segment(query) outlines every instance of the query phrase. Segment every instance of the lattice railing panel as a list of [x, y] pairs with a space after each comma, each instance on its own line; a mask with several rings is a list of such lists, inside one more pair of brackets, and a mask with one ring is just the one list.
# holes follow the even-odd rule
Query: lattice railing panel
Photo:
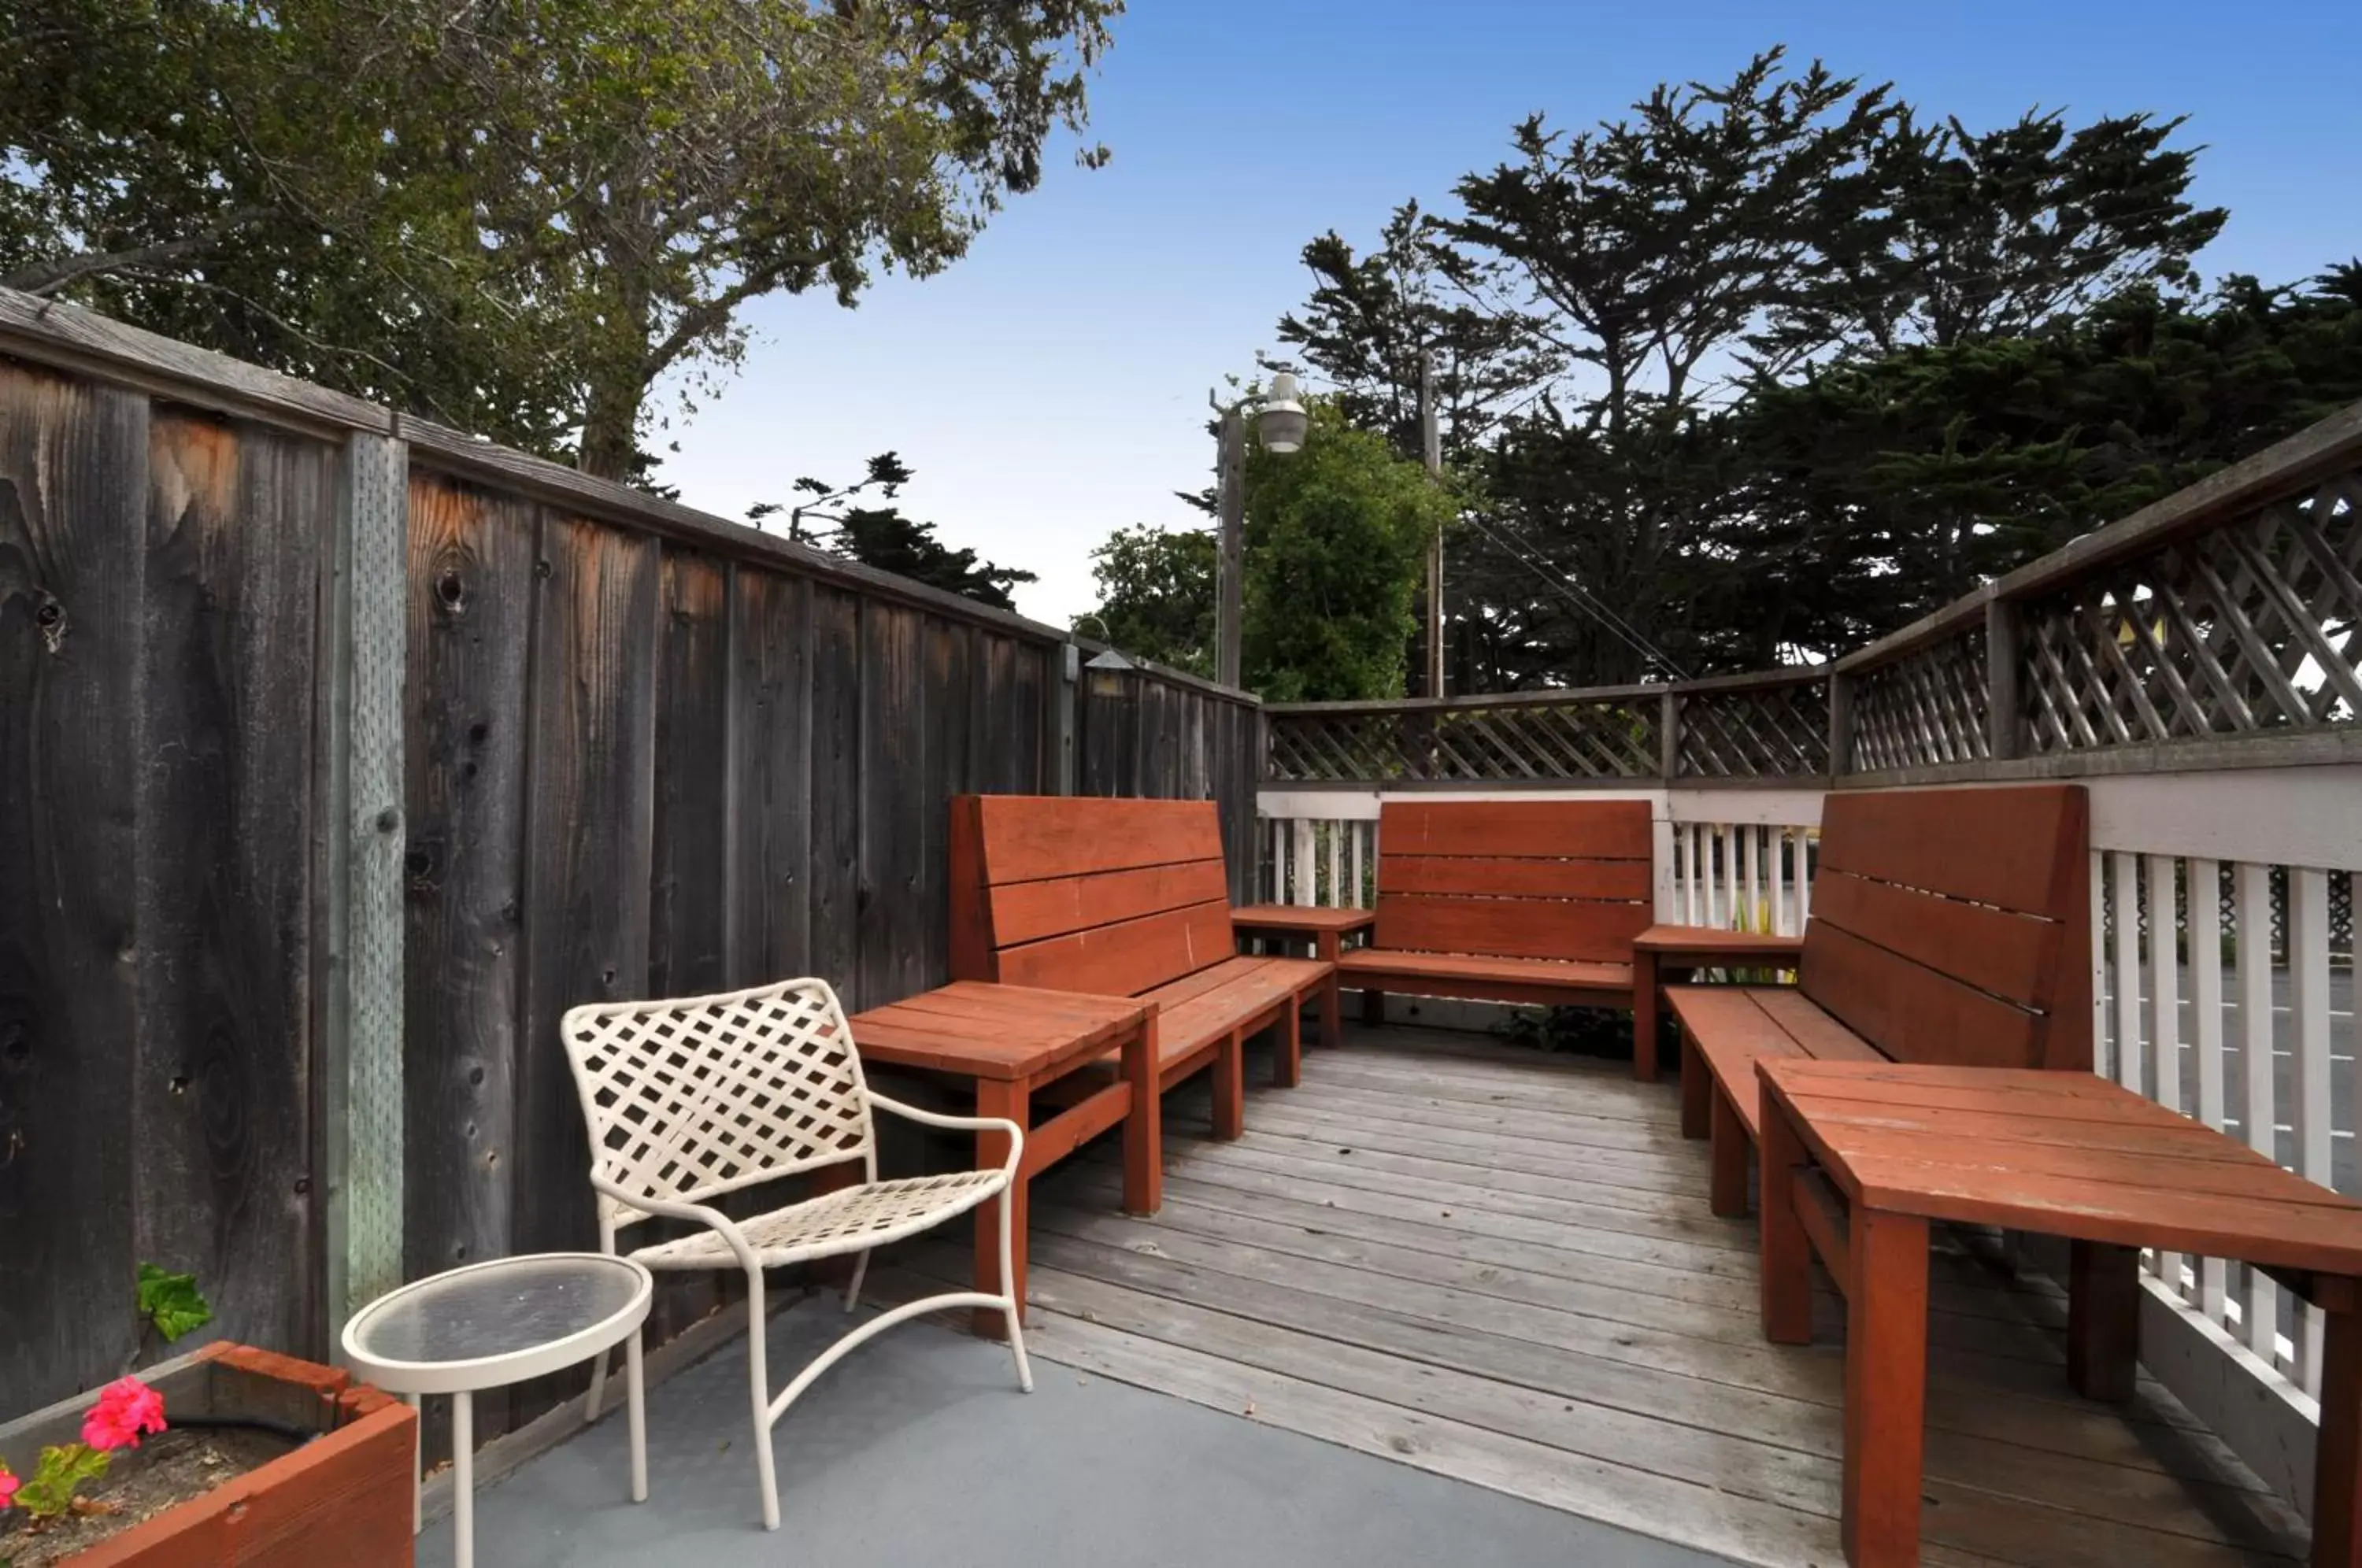
[[1410, 777], [1404, 767], [1402, 734], [1404, 713], [1384, 712], [1363, 713], [1269, 713], [1266, 720], [1269, 777], [1279, 780], [1380, 780]]
[[1563, 702], [1366, 712], [1272, 712], [1268, 717], [1271, 778], [1283, 781], [1491, 781], [1652, 778], [1658, 767], [1657, 704], [1572, 697]]
[[1681, 696], [1678, 728], [1678, 769], [1681, 777], [1707, 778], [1819, 777], [1828, 772], [1827, 685], [1822, 680], [1796, 684], [1691, 692]]
[[2027, 746], [2041, 753], [2353, 723], [2362, 712], [2362, 476], [2349, 471], [2291, 501], [2083, 580], [2063, 593], [2022, 606]]
[[1853, 693], [1851, 769], [1860, 772], [1981, 760], [1989, 757], [1987, 639], [1982, 626], [1914, 651], [1858, 677]]

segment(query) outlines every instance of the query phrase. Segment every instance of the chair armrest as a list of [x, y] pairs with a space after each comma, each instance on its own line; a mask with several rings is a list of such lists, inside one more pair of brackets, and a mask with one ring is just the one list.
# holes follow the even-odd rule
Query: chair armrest
[[1004, 1132], [1011, 1140], [1010, 1151], [1003, 1165], [1004, 1174], [1013, 1176], [1021, 1158], [1025, 1132], [1013, 1121], [1004, 1118], [951, 1115], [925, 1110], [865, 1088], [866, 1099], [874, 1110], [882, 1110], [913, 1122], [942, 1129]]
[[743, 1266], [752, 1270], [760, 1268], [759, 1260], [736, 1223], [719, 1210], [705, 1205], [655, 1198], [635, 1193], [594, 1174], [590, 1182], [596, 1191], [615, 1202], [639, 1212], [704, 1224], [721, 1235]]

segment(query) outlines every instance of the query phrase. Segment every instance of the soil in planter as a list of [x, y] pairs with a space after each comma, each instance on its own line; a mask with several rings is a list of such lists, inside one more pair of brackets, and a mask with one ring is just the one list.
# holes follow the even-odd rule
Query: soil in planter
[[274, 1432], [244, 1427], [200, 1428], [172, 1428], [147, 1439], [138, 1450], [116, 1452], [108, 1474], [81, 1496], [88, 1505], [35, 1529], [29, 1517], [14, 1508], [0, 1518], [0, 1562], [14, 1568], [35, 1568], [68, 1562], [77, 1552], [267, 1463], [299, 1446], [293, 1440]]

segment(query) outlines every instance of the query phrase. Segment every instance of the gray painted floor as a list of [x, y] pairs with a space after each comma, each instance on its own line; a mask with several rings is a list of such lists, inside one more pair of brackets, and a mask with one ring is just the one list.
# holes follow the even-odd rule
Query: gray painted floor
[[[1183, 1401], [1035, 1360], [1036, 1393], [1021, 1396], [1001, 1348], [921, 1322], [898, 1329], [860, 1349], [808, 1393], [776, 1430], [784, 1528], [764, 1533], [751, 1456], [743, 1346], [737, 1341], [650, 1393], [650, 1501], [632, 1506], [621, 1411], [478, 1496], [477, 1561], [484, 1568], [521, 1565], [884, 1565], [1131, 1568], [1135, 1565], [1389, 1565], [1599, 1564], [1684, 1568], [1723, 1561]], [[772, 1317], [771, 1354], [775, 1387], [845, 1322], [830, 1303], [808, 1301]], [[418, 1545], [421, 1568], [447, 1568], [453, 1555], [448, 1522], [430, 1525]]]

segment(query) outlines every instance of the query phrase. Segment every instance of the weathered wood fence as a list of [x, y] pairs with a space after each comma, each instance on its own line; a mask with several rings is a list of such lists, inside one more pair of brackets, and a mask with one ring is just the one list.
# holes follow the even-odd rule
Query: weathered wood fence
[[139, 1260], [196, 1271], [228, 1336], [321, 1355], [348, 1305], [398, 1281], [477, 1257], [595, 1242], [579, 1110], [555, 1030], [561, 1010], [582, 1000], [698, 992], [805, 973], [828, 977], [859, 1008], [946, 977], [946, 799], [967, 790], [1215, 797], [1246, 887], [1261, 734], [1253, 699], [1153, 668], [1089, 681], [1065, 634], [289, 380], [0, 290], [0, 1416], [113, 1376], [137, 1352], [131, 1285]]

